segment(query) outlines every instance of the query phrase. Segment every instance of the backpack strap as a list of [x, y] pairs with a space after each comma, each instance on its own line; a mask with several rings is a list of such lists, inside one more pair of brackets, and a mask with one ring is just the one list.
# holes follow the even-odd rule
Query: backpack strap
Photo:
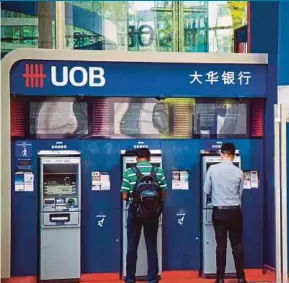
[[143, 176], [139, 169], [139, 168], [136, 167], [138, 166], [133, 166], [135, 167], [132, 167], [133, 172], [136, 174], [137, 178], [137, 180], [140, 180]]
[[157, 174], [156, 176], [158, 168], [154, 166], [152, 166], [151, 172], [151, 176], [155, 181], [156, 179], [156, 178]]

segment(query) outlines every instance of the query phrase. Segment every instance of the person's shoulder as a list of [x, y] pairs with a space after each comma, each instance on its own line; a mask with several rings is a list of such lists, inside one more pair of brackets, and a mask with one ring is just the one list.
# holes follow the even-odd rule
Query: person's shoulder
[[237, 172], [241, 175], [245, 174], [244, 173], [243, 170], [238, 167], [235, 166], [237, 170]]
[[164, 173], [164, 172], [163, 168], [158, 166], [154, 166], [155, 169], [157, 173]]
[[124, 172], [124, 174], [128, 175], [133, 173], [133, 172], [132, 168], [127, 168]]
[[209, 167], [208, 171], [213, 172], [211, 171], [218, 170], [219, 167], [222, 167], [222, 163], [216, 163], [218, 164], [214, 164]]

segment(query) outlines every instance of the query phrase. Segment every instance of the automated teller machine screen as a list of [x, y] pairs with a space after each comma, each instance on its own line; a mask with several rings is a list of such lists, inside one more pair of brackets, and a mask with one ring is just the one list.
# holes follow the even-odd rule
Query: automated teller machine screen
[[[213, 163], [207, 163], [206, 166], [206, 171], [208, 171], [209, 167], [213, 165], [217, 164], [220, 162], [215, 162]], [[237, 167], [239, 167], [240, 164], [237, 162], [233, 162], [233, 164]]]
[[79, 177], [79, 164], [45, 164], [44, 162], [42, 169], [43, 198], [44, 210], [46, 211], [50, 210], [51, 211], [61, 209], [61, 208], [66, 209], [77, 207], [78, 199], [78, 191], [77, 184]]
[[[138, 249], [138, 253], [136, 271], [136, 276], [138, 280], [145, 280], [147, 273], [147, 255], [145, 242], [144, 238], [143, 231], [142, 231]], [[122, 277], [126, 277], [126, 264], [127, 242], [127, 219], [128, 207], [130, 202], [123, 201], [122, 206], [123, 213], [122, 214], [122, 252], [123, 264], [121, 274], [122, 272]], [[121, 151], [122, 163], [122, 174], [128, 168], [135, 166], [137, 162], [136, 157], [134, 151], [127, 151], [123, 150], [125, 151]], [[158, 245], [159, 275], [161, 275], [162, 269], [162, 222], [160, 217], [158, 232]], [[160, 150], [150, 150], [151, 156], [150, 163], [155, 166], [162, 167], [162, 156]]]

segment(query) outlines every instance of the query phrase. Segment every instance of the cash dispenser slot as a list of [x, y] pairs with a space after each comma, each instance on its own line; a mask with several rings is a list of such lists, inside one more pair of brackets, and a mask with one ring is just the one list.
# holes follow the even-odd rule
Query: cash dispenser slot
[[50, 222], [70, 222], [70, 214], [68, 213], [66, 214], [50, 214], [49, 218]]

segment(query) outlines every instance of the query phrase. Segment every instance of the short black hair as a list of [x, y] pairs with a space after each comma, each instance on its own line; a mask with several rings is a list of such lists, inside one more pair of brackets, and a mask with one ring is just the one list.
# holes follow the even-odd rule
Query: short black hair
[[235, 151], [236, 149], [233, 143], [224, 143], [221, 148], [221, 152], [224, 154], [235, 155]]
[[150, 158], [150, 150], [147, 148], [138, 148], [136, 151], [136, 156], [139, 158], [145, 159], [149, 160]]

